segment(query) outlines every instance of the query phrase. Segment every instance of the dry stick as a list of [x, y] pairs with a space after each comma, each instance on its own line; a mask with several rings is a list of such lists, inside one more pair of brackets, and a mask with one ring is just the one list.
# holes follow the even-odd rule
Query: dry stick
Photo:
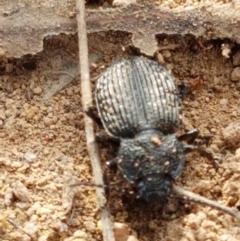
[[29, 237], [31, 238], [31, 235], [24, 230], [21, 226], [14, 221], [9, 219], [7, 219], [7, 222], [11, 224], [15, 229], [19, 229], [20, 231], [24, 233]]
[[[83, 109], [86, 110], [88, 106], [92, 106], [92, 96], [89, 72], [88, 47], [87, 42], [87, 35], [85, 17], [85, 0], [76, 0], [77, 14], [78, 33], [79, 49], [80, 69], [81, 79], [82, 101]], [[101, 167], [99, 157], [98, 147], [95, 141], [95, 138], [92, 120], [85, 115], [84, 118], [88, 152], [90, 157], [94, 176], [95, 182], [99, 184], [103, 184], [103, 180]], [[101, 208], [101, 216], [103, 237], [104, 241], [114, 241], [114, 238], [110, 216], [104, 195], [103, 189], [96, 188], [96, 192], [99, 205]]]
[[173, 184], [173, 188], [172, 190], [174, 194], [179, 196], [182, 197], [186, 197], [186, 199], [191, 201], [199, 203], [212, 207], [230, 215], [240, 220], [240, 213], [239, 211], [223, 205], [215, 201], [211, 200], [208, 199], [204, 197], [194, 193], [186, 190], [177, 185]]

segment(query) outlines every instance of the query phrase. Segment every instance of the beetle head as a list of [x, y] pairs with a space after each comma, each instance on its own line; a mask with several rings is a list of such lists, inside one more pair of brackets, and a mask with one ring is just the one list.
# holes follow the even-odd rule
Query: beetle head
[[161, 202], [159, 203], [164, 204], [166, 201], [167, 196], [169, 196], [171, 189], [172, 185], [172, 181], [170, 176], [169, 175], [161, 174], [154, 174], [145, 177], [139, 180], [138, 181], [136, 185], [136, 190], [138, 194], [138, 198], [142, 199], [148, 203]]

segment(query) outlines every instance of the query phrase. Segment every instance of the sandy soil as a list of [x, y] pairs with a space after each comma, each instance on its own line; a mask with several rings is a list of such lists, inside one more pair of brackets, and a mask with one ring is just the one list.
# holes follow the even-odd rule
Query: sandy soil
[[[69, 188], [69, 184], [77, 180], [92, 181], [91, 167], [86, 148], [80, 91], [80, 82], [77, 69], [78, 65], [77, 41], [75, 36], [62, 35], [45, 40], [44, 51], [35, 56], [27, 56], [21, 59], [0, 59], [0, 135], [1, 139], [0, 154], [0, 240], [36, 240], [40, 241], [51, 240], [77, 241], [90, 240], [102, 240], [99, 219], [99, 211], [96, 203], [94, 189], [89, 187]], [[173, 49], [166, 48], [160, 52], [160, 58], [163, 63], [173, 74], [177, 82], [201, 83], [189, 94], [184, 102], [184, 118], [180, 133], [197, 127], [202, 135], [214, 133], [214, 138], [208, 150], [219, 158], [216, 162], [197, 151], [186, 156], [186, 167], [183, 174], [178, 180], [178, 184], [194, 192], [232, 207], [239, 207], [240, 179], [240, 152], [240, 123], [240, 81], [231, 81], [231, 74], [235, 66], [240, 66], [240, 61], [236, 59], [240, 52], [240, 48], [227, 41], [216, 41], [208, 42], [188, 36], [184, 37], [174, 36], [158, 36], [159, 46], [177, 46]], [[190, 241], [240, 240], [239, 221], [216, 210], [195, 204], [171, 203], [165, 211], [161, 211], [161, 206], [153, 209], [140, 205], [122, 204], [121, 197], [109, 199], [113, 221], [127, 224], [139, 240]], [[109, 32], [89, 35], [89, 48], [93, 88], [98, 76], [115, 58], [125, 55], [123, 50], [131, 40], [128, 34], [116, 32]], [[104, 145], [100, 150], [103, 163], [114, 155], [112, 148]], [[232, 50], [229, 58], [223, 57], [222, 44], [229, 44]], [[74, 203], [71, 199], [75, 194]]]

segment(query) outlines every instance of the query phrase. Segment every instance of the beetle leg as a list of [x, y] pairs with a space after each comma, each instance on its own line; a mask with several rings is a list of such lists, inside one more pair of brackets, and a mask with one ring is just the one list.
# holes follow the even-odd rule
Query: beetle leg
[[186, 96], [189, 91], [189, 85], [187, 83], [184, 83], [177, 85], [179, 92], [179, 96], [181, 100], [184, 100]]
[[109, 143], [114, 146], [118, 146], [120, 144], [120, 140], [108, 135], [109, 134], [104, 133], [106, 134], [100, 133], [96, 133], [96, 141], [100, 143], [107, 144], [105, 143]]
[[105, 191], [107, 199], [107, 200], [109, 199], [110, 191], [110, 184], [108, 176], [109, 171], [111, 171], [116, 172], [117, 170], [117, 163], [115, 159], [114, 159], [107, 161], [103, 171], [103, 179], [105, 186]]
[[187, 153], [192, 151], [197, 148], [196, 147], [195, 145], [185, 145], [183, 146], [184, 150], [184, 153]]
[[193, 144], [195, 141], [199, 133], [197, 129], [195, 129], [188, 131], [189, 132], [183, 134], [178, 137], [178, 140], [181, 141], [185, 141], [189, 144]]
[[106, 167], [113, 170], [114, 168], [114, 171], [117, 167], [117, 161], [114, 159], [110, 160], [106, 162]]
[[214, 136], [215, 135], [210, 134], [208, 135], [206, 135], [202, 137], [195, 140], [194, 139], [194, 144], [199, 146], [200, 145], [204, 145], [205, 143], [208, 147], [210, 145], [211, 141]]
[[191, 151], [197, 148], [201, 145], [205, 145], [203, 144], [209, 145], [210, 142], [213, 137], [213, 135], [207, 135], [197, 139], [199, 133], [197, 129], [192, 129], [194, 130], [188, 131], [188, 132], [181, 135], [178, 138], [179, 141], [186, 141], [187, 143], [187, 145], [184, 145], [184, 151], [187, 152]]
[[85, 114], [89, 117], [95, 122], [96, 122], [98, 126], [103, 126], [102, 123], [101, 119], [99, 117], [96, 112], [96, 108], [92, 107], [88, 107], [85, 111]]

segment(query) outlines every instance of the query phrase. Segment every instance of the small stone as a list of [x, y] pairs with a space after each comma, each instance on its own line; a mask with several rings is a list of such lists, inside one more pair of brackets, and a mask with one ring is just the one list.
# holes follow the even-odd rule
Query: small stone
[[216, 133], [218, 131], [214, 128], [211, 128], [210, 132], [212, 133]]
[[233, 147], [238, 146], [240, 143], [240, 126], [238, 122], [232, 122], [234, 123], [230, 123], [225, 129], [223, 129], [222, 133], [224, 141]]
[[240, 148], [238, 148], [235, 152], [236, 155], [239, 156], [240, 156]]
[[14, 108], [15, 103], [14, 100], [10, 99], [6, 99], [5, 102], [5, 107], [6, 109], [10, 109]]
[[49, 237], [49, 235], [41, 235], [38, 239], [38, 241], [48, 241]]
[[102, 230], [102, 221], [100, 219], [97, 223], [97, 228], [100, 230]]
[[73, 235], [73, 237], [79, 237], [77, 238], [87, 239], [88, 237], [87, 233], [81, 230], [77, 230]]
[[233, 57], [233, 65], [235, 66], [239, 66], [240, 64], [240, 51], [238, 51]]
[[35, 158], [36, 160], [37, 155], [33, 153], [28, 152], [24, 154], [24, 158], [29, 162], [32, 162]]
[[219, 152], [219, 148], [216, 144], [212, 144], [209, 146], [209, 150], [210, 150], [215, 153], [218, 153]]
[[43, 151], [41, 152], [45, 155], [49, 155], [51, 151], [51, 149], [47, 147], [44, 147]]
[[166, 69], [170, 71], [174, 69], [174, 64], [170, 63], [168, 63], [168, 65], [167, 63], [165, 67], [168, 68]]
[[239, 98], [240, 94], [238, 91], [236, 91], [233, 93], [233, 97], [238, 98]]
[[5, 193], [4, 198], [4, 203], [6, 206], [10, 206], [12, 202], [13, 198], [13, 192], [12, 188], [8, 187]]
[[83, 223], [85, 228], [86, 228], [87, 231], [94, 232], [96, 229], [96, 224], [92, 221], [84, 221]]
[[164, 64], [165, 62], [163, 55], [161, 53], [157, 53], [156, 58], [157, 58], [157, 62], [160, 64]]
[[138, 241], [138, 240], [135, 236], [131, 235], [130, 235], [127, 240], [128, 241]]
[[30, 197], [29, 191], [28, 190], [24, 184], [22, 182], [18, 181], [14, 183], [13, 183], [12, 187], [13, 193], [17, 199], [18, 198], [20, 201], [24, 202], [28, 202]]
[[231, 81], [240, 81], [240, 67], [236, 67], [236, 69], [235, 67], [231, 74]]
[[52, 227], [53, 229], [59, 233], [67, 232], [68, 230], [68, 225], [65, 223], [59, 220], [55, 221], [57, 222], [53, 222]]
[[76, 12], [75, 12], [72, 11], [68, 13], [69, 18], [74, 18], [76, 16]]
[[36, 233], [38, 230], [38, 224], [34, 222], [26, 222], [24, 225], [24, 231], [30, 235], [32, 236], [32, 235], [36, 234]]
[[53, 116], [52, 119], [53, 124], [56, 124], [58, 120], [58, 117], [57, 116]]
[[161, 52], [164, 58], [170, 58], [171, 56], [171, 52], [168, 50], [164, 50]]
[[53, 123], [52, 119], [48, 117], [45, 117], [44, 116], [43, 121], [46, 127], [47, 125], [48, 127], [53, 124]]
[[158, 226], [156, 222], [152, 220], [153, 221], [149, 221], [148, 223], [148, 227], [152, 230], [157, 230], [158, 228]]
[[222, 44], [221, 46], [222, 52], [222, 56], [224, 56], [226, 58], [230, 58], [231, 50], [231, 46], [228, 44]]
[[11, 73], [13, 70], [13, 64], [9, 63], [7, 63], [5, 67], [6, 74], [7, 73]]
[[37, 210], [36, 214], [42, 216], [43, 215], [52, 213], [52, 210], [48, 208], [42, 207], [41, 207]]
[[227, 105], [228, 104], [228, 100], [224, 98], [220, 100], [219, 103], [221, 105]]
[[114, 6], [121, 7], [125, 7], [131, 4], [136, 4], [136, 0], [114, 0], [112, 4]]
[[42, 88], [38, 86], [38, 87], [33, 88], [32, 91], [34, 94], [39, 95], [42, 93]]
[[0, 57], [3, 57], [5, 55], [5, 51], [1, 48], [0, 49]]
[[115, 222], [114, 225], [113, 229], [114, 233], [114, 234], [116, 241], [124, 241], [128, 239], [130, 232], [128, 225], [127, 225], [123, 223], [119, 223]]

